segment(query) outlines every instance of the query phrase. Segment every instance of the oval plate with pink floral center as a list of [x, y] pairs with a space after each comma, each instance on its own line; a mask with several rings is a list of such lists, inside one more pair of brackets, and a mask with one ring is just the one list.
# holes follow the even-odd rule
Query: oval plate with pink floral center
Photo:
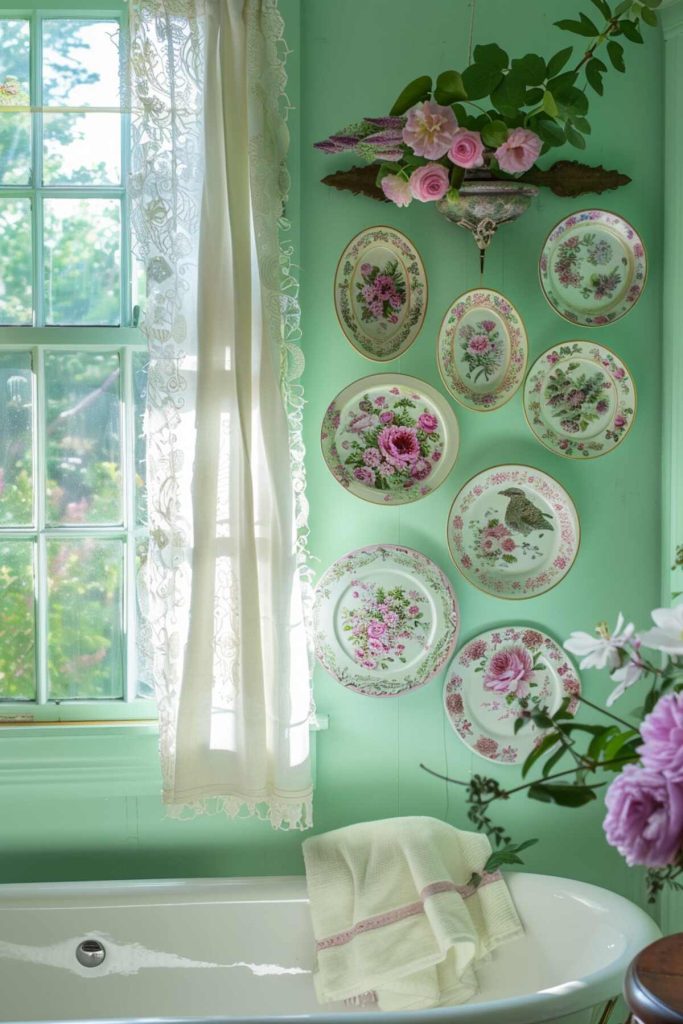
[[415, 378], [397, 374], [378, 374], [357, 381], [345, 388], [330, 404], [323, 419], [321, 437], [323, 456], [335, 479], [353, 494], [371, 502], [388, 505], [400, 505], [420, 499], [435, 490], [450, 473], [458, 453], [459, 431], [455, 414], [445, 398], [431, 386]]
[[340, 325], [351, 344], [364, 356], [375, 361], [385, 361], [397, 358], [408, 349], [422, 328], [427, 306], [427, 278], [421, 258], [409, 239], [393, 227], [375, 226], [362, 231], [351, 240], [342, 253], [336, 270], [334, 284], [334, 301]]
[[644, 245], [634, 228], [621, 217], [607, 211], [591, 209], [573, 214], [559, 222], [552, 230], [544, 243], [539, 266], [540, 282], [546, 298], [560, 316], [576, 324], [584, 326], [602, 326], [616, 321], [631, 309], [641, 295], [647, 277], [647, 261]]
[[632, 376], [622, 361], [609, 348], [586, 341], [571, 341], [555, 345], [540, 356], [529, 372], [524, 388], [524, 409], [530, 428], [541, 443], [555, 453], [571, 458], [594, 458], [608, 453], [621, 443], [632, 426], [636, 410], [636, 390]]
[[453, 658], [447, 670], [444, 688], [444, 700], [447, 717], [456, 733], [469, 748], [489, 760], [501, 763], [514, 764], [524, 761], [543, 738], [544, 732], [529, 720], [515, 736], [515, 720], [535, 710], [545, 708], [553, 715], [566, 702], [568, 712], [574, 716], [579, 704], [580, 681], [576, 670], [559, 645], [547, 635], [531, 627], [502, 627], [482, 633], [467, 643]]
[[450, 554], [460, 572], [473, 585], [492, 595], [509, 599], [524, 599], [537, 596], [551, 589], [568, 573], [577, 555], [580, 541], [579, 519], [574, 504], [564, 488], [550, 476], [532, 467], [521, 465], [502, 465], [482, 471], [467, 482], [456, 496], [449, 513], [447, 536]]
[[447, 389], [459, 403], [467, 408], [478, 411], [492, 411], [505, 404], [517, 391], [523, 378], [527, 360], [527, 334], [520, 316], [512, 304], [501, 294], [493, 290], [480, 288], [466, 292], [453, 302], [442, 322], [437, 343], [437, 362], [442, 379]]
[[439, 567], [428, 558], [415, 550], [393, 545], [375, 545], [350, 552], [334, 563], [323, 575], [316, 588], [313, 622], [316, 656], [327, 672], [346, 687], [364, 695], [379, 697], [395, 696], [424, 685], [442, 668], [456, 645], [460, 619], [458, 602], [451, 584]]

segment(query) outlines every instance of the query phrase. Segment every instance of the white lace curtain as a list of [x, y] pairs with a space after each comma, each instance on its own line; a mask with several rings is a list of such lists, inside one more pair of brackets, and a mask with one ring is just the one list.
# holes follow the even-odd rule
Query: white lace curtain
[[136, 249], [147, 270], [147, 299], [142, 325], [150, 350], [146, 432], [150, 542], [144, 578], [149, 652], [158, 702], [164, 798], [179, 814], [218, 809], [268, 818], [274, 827], [306, 828], [311, 825], [309, 743], [310, 673], [303, 620], [300, 554], [306, 524], [300, 420], [298, 309], [278, 231], [288, 182], [285, 167], [288, 134], [281, 110], [286, 79], [282, 56], [282, 23], [275, 0], [135, 0], [131, 14], [130, 66], [133, 117], [132, 210]]

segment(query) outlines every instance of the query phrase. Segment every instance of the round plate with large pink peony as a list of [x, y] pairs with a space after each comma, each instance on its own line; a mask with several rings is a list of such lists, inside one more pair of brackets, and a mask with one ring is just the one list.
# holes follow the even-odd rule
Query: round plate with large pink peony
[[486, 759], [501, 763], [515, 764], [524, 761], [543, 737], [543, 733], [531, 720], [515, 735], [515, 720], [536, 709], [546, 708], [553, 715], [566, 700], [567, 710], [573, 716], [579, 705], [580, 681], [576, 670], [561, 647], [547, 635], [531, 627], [514, 627], [504, 626], [481, 634], [468, 642], [453, 658], [446, 674], [444, 700], [447, 716], [456, 733], [468, 747]]
[[457, 455], [459, 443], [459, 430], [454, 412], [441, 394], [425, 382], [404, 375], [387, 373], [366, 377], [348, 386], [331, 402], [323, 419], [321, 437], [323, 456], [335, 479], [356, 496], [378, 504], [399, 505], [417, 500], [435, 490], [449, 474]]

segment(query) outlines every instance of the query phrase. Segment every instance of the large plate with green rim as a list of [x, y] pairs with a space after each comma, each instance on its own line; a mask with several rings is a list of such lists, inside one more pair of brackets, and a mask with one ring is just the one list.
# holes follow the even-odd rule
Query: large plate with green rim
[[610, 324], [628, 313], [642, 294], [647, 274], [647, 260], [643, 242], [633, 227], [622, 217], [605, 210], [589, 209], [567, 216], [551, 230], [543, 246], [539, 266], [540, 283], [547, 300], [560, 316], [578, 325], [594, 327]]
[[635, 383], [626, 365], [607, 347], [588, 341], [570, 341], [554, 345], [539, 357], [527, 375], [524, 391], [524, 410], [531, 430], [543, 445], [557, 454], [574, 459], [593, 458], [609, 453], [624, 440], [634, 421], [637, 403]]
[[449, 475], [458, 453], [459, 431], [454, 411], [442, 394], [421, 380], [400, 374], [383, 373], [365, 377], [349, 385], [332, 400], [324, 416], [321, 431], [321, 442], [324, 459], [333, 476], [351, 493], [370, 502], [387, 505], [399, 505], [418, 500], [434, 491]]
[[369, 359], [382, 362], [398, 358], [409, 348], [421, 330], [426, 312], [428, 291], [426, 274], [420, 255], [410, 240], [401, 232], [386, 226], [374, 226], [363, 230], [348, 243], [339, 260], [334, 279], [334, 302], [340, 325], [347, 338], [357, 351]]
[[316, 587], [313, 620], [313, 632], [316, 657], [329, 674], [348, 689], [367, 696], [393, 697], [424, 685], [440, 670], [450, 656], [457, 641], [460, 619], [458, 601], [449, 580], [438, 566], [423, 554], [412, 549], [388, 544], [356, 549], [339, 559], [324, 573]]
[[463, 576], [472, 584], [485, 592], [501, 598], [520, 599], [535, 597], [551, 589], [561, 581], [571, 569], [579, 549], [580, 529], [576, 509], [567, 491], [549, 475], [533, 467], [517, 464], [496, 466], [482, 471], [470, 479], [457, 494], [450, 509], [447, 527], [447, 540], [452, 559]]
[[504, 295], [491, 289], [477, 288], [460, 295], [450, 306], [442, 322], [437, 342], [437, 363], [444, 384], [453, 397], [464, 407], [477, 411], [492, 411], [504, 405], [517, 391], [523, 379], [527, 358], [527, 334], [522, 320], [516, 309]]
[[571, 661], [555, 640], [531, 626], [500, 626], [477, 635], [460, 649], [449, 664], [444, 685], [444, 703], [447, 716], [454, 730], [467, 747], [486, 759], [500, 763], [514, 764], [524, 762], [545, 734], [530, 720], [519, 732], [514, 731], [516, 720], [531, 712], [545, 708], [553, 715], [565, 701], [568, 714], [574, 715], [579, 706], [580, 679]]

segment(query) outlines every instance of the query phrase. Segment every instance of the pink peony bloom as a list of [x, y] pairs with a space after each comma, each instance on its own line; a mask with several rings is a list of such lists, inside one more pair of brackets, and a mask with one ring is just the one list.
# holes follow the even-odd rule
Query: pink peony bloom
[[448, 151], [448, 157], [457, 166], [468, 169], [481, 167], [484, 162], [483, 154], [484, 148], [480, 133], [460, 128], [455, 133], [452, 143]]
[[608, 843], [617, 848], [630, 866], [641, 864], [650, 867], [664, 866], [673, 862], [683, 844], [683, 783], [654, 770], [634, 764], [628, 764], [608, 788], [605, 799], [607, 813], [603, 825]]
[[418, 427], [428, 433], [436, 431], [438, 424], [438, 418], [429, 413], [422, 413], [418, 419]]
[[411, 175], [409, 183], [412, 196], [422, 202], [437, 201], [445, 195], [449, 187], [449, 177], [447, 169], [442, 164], [432, 163], [417, 167]]
[[421, 455], [415, 429], [411, 427], [394, 427], [390, 426], [385, 428], [379, 433], [378, 442], [379, 448], [387, 462], [398, 469], [402, 469], [414, 464]]
[[368, 626], [368, 636], [371, 638], [377, 639], [383, 636], [387, 628], [384, 622], [377, 620], [372, 620]]
[[475, 335], [470, 340], [468, 344], [468, 348], [471, 352], [480, 353], [486, 352], [490, 347], [489, 339], [484, 335]]
[[446, 154], [458, 129], [458, 123], [453, 110], [449, 107], [440, 105], [432, 101], [427, 101], [412, 108], [408, 113], [406, 124], [402, 132], [403, 142], [412, 149], [415, 154], [431, 160], [438, 159]]
[[652, 712], [646, 716], [641, 727], [641, 733], [644, 743], [638, 750], [645, 767], [683, 780], [683, 694], [667, 694], [660, 699]]
[[484, 689], [499, 693], [515, 692], [519, 697], [525, 696], [529, 689], [528, 684], [533, 675], [533, 659], [525, 648], [518, 646], [512, 646], [499, 651], [492, 656], [486, 669], [483, 680]]
[[413, 197], [409, 183], [405, 178], [400, 175], [389, 174], [383, 177], [380, 182], [380, 186], [386, 198], [399, 207], [407, 207], [412, 201]]
[[365, 485], [372, 486], [375, 484], [375, 473], [371, 468], [365, 467], [356, 467], [354, 471], [354, 475], [357, 480]]
[[501, 169], [510, 174], [523, 173], [532, 167], [539, 155], [542, 147], [542, 142], [538, 135], [530, 130], [522, 128], [517, 128], [512, 130], [505, 142], [495, 150], [495, 156]]

